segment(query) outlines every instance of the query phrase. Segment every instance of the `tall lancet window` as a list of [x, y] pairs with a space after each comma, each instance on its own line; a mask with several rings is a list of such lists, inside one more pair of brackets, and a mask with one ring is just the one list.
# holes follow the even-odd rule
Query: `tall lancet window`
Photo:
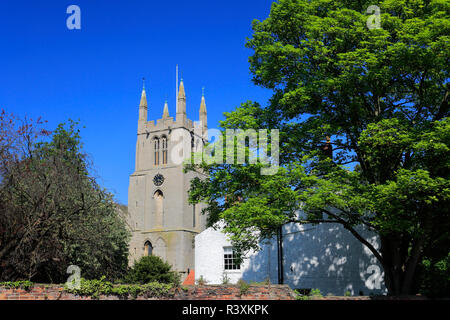
[[159, 165], [159, 154], [160, 142], [158, 138], [155, 138], [154, 141], [154, 165]]
[[167, 154], [168, 150], [167, 141], [167, 137], [163, 136], [162, 139], [162, 164], [167, 164]]
[[154, 194], [153, 199], [154, 197], [154, 205], [155, 219], [154, 226], [157, 227], [162, 227], [163, 225], [163, 215], [164, 211], [163, 204], [164, 197], [162, 192], [158, 189]]

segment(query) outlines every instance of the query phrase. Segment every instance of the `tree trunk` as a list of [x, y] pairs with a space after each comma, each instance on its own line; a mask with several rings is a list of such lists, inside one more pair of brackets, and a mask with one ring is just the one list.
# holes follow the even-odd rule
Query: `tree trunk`
[[409, 242], [408, 238], [404, 238], [400, 235], [389, 235], [387, 236], [380, 236], [381, 242], [381, 251], [384, 261], [383, 267], [385, 272], [385, 284], [388, 290], [388, 294], [397, 296], [413, 294], [412, 287], [415, 271], [421, 255], [424, 239], [422, 238], [417, 240], [414, 244], [409, 254], [402, 254], [402, 249], [405, 245], [409, 247], [409, 243], [404, 243], [405, 241]]
[[425, 241], [425, 237], [423, 236], [418, 239], [412, 248], [410, 256], [408, 257], [402, 289], [402, 294], [410, 294], [417, 265], [419, 261]]

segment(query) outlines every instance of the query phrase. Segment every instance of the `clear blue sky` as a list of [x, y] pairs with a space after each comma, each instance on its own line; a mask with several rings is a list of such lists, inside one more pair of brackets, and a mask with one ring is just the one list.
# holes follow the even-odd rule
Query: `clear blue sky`
[[[175, 65], [178, 64], [183, 76], [187, 97], [187, 112], [190, 119], [197, 120], [202, 85], [205, 89], [209, 127], [214, 129], [223, 118], [223, 112], [232, 110], [248, 99], [265, 103], [270, 95], [269, 91], [252, 85], [247, 57], [253, 53], [244, 46], [247, 37], [252, 36], [251, 23], [253, 19], [265, 20], [270, 10], [271, 0], [185, 1], [121, 0], [28, 1], [16, 0], [1, 0], [0, 5], [0, 107], [19, 116], [44, 117], [50, 130], [70, 118], [80, 121], [85, 128], [81, 132], [86, 152], [91, 156], [100, 183], [115, 194], [118, 201], [127, 205], [128, 178], [134, 169], [138, 107], [142, 85], [142, 76], [146, 78], [146, 88], [149, 105], [149, 120], [161, 118], [164, 100], [167, 95], [171, 115], [175, 114]], [[81, 8], [81, 30], [70, 30], [66, 28], [67, 8], [72, 3]]]

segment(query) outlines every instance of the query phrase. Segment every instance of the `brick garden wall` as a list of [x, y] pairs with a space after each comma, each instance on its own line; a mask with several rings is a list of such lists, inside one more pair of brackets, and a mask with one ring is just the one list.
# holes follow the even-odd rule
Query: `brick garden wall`
[[[251, 285], [245, 293], [241, 295], [241, 290], [239, 286], [209, 285], [203, 286], [185, 286], [184, 289], [178, 288], [172, 291], [171, 297], [159, 298], [165, 300], [294, 300], [294, 292], [286, 285]], [[0, 300], [91, 300], [92, 298], [88, 296], [80, 296], [68, 293], [63, 291], [63, 287], [59, 285], [45, 285], [37, 284], [28, 290], [0, 287]], [[101, 295], [100, 300], [119, 300], [118, 296], [105, 296]], [[148, 299], [143, 297], [137, 297], [137, 300]]]
[[295, 295], [288, 285], [256, 285], [250, 286], [246, 292], [241, 295], [240, 287], [231, 285], [227, 286], [221, 285], [206, 285], [204, 286], [191, 286], [187, 287], [187, 291], [178, 292], [174, 297], [175, 299], [184, 300], [235, 300], [239, 299], [248, 300], [295, 300]]

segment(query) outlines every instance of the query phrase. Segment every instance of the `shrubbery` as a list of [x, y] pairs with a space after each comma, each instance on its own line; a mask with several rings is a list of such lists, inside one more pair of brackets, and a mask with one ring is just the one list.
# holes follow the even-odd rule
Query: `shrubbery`
[[152, 255], [153, 256], [145, 256], [141, 258], [134, 265], [129, 271], [127, 275], [124, 279], [125, 282], [131, 284], [144, 284], [152, 282], [169, 283], [179, 285], [180, 279], [179, 275], [175, 272], [171, 270], [171, 266], [160, 258]]
[[[296, 295], [296, 300], [310, 300], [313, 298], [322, 298], [323, 296], [319, 289], [311, 289], [310, 293], [300, 292], [300, 290], [294, 290], [294, 291]], [[347, 297], [347, 294], [346, 295]]]
[[80, 288], [69, 288], [66, 284], [64, 291], [82, 296], [90, 296], [97, 299], [102, 295], [115, 295], [124, 298], [130, 297], [135, 299], [139, 296], [150, 297], [158, 297], [169, 296], [174, 285], [169, 283], [150, 282], [145, 284], [128, 284], [115, 285], [104, 278], [103, 276], [100, 280], [87, 280], [82, 278], [80, 284]]
[[419, 276], [418, 282], [420, 286], [419, 291], [429, 297], [435, 298], [436, 297], [450, 297], [450, 252], [448, 255], [443, 257], [434, 257], [430, 258], [428, 257], [424, 258], [421, 264], [418, 272]]
[[98, 280], [91, 280], [81, 279], [80, 288], [69, 288], [66, 284], [65, 291], [78, 295], [91, 296], [98, 299], [100, 295], [115, 295], [123, 298], [143, 296], [148, 297], [158, 297], [170, 295], [170, 290], [175, 287], [179, 286], [180, 278], [178, 274], [171, 270], [171, 265], [156, 256], [144, 256], [137, 261], [122, 280], [123, 284], [119, 284], [115, 285], [107, 280], [104, 276]]
[[33, 287], [34, 283], [30, 281], [26, 280], [21, 280], [19, 281], [12, 282], [10, 281], [4, 282], [0, 282], [0, 287], [10, 288], [15, 289], [21, 288], [25, 290], [29, 290]]

